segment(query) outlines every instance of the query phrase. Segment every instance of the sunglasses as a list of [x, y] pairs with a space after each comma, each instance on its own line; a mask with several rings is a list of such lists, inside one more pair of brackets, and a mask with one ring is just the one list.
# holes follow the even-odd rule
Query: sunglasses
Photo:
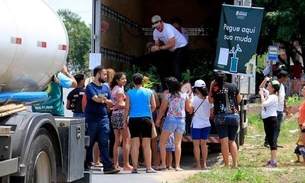
[[152, 21], [152, 25], [156, 24], [162, 21], [160, 19], [159, 21], [153, 22]]

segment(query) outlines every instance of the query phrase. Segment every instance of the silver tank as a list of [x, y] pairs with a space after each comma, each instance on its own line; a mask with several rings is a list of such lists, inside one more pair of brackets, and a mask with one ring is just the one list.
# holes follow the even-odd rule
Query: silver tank
[[17, 92], [20, 91], [35, 91], [40, 90], [49, 82], [52, 75], [59, 71], [60, 71], [66, 60], [68, 52], [68, 38], [65, 26], [55, 11], [53, 11], [43, 0], [0, 0], [0, 92], [7, 91]]

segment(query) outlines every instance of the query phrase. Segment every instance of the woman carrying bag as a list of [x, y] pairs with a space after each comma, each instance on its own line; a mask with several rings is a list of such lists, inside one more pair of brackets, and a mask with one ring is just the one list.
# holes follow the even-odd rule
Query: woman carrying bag
[[191, 132], [193, 143], [193, 149], [194, 157], [196, 162], [193, 166], [193, 168], [199, 169], [201, 168], [200, 161], [200, 154], [201, 152], [202, 162], [202, 168], [207, 169], [207, 164], [206, 166], [208, 151], [206, 142], [209, 135], [211, 129], [210, 118], [211, 111], [213, 108], [213, 104], [210, 103], [208, 99], [208, 90], [204, 81], [202, 80], [197, 80], [194, 85], [193, 89], [196, 94], [194, 97], [193, 102], [194, 115], [193, 116], [191, 126]]

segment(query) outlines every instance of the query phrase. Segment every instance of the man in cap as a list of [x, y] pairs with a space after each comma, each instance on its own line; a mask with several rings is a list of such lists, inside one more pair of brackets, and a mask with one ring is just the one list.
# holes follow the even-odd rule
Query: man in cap
[[155, 42], [155, 45], [151, 47], [151, 51], [154, 52], [164, 50], [168, 50], [173, 54], [171, 54], [173, 62], [172, 63], [172, 68], [173, 76], [179, 80], [181, 80], [181, 67], [182, 65], [185, 61], [187, 55], [188, 47], [188, 43], [184, 36], [174, 27], [170, 24], [166, 23], [164, 23], [159, 15], [154, 15], [151, 20], [152, 24], [152, 28], [154, 28], [153, 34], [153, 38]]

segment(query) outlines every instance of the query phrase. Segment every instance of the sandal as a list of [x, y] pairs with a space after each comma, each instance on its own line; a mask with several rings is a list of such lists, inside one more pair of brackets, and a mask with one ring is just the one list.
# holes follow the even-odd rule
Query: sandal
[[162, 167], [160, 166], [155, 169], [158, 171], [164, 171], [168, 169], [166, 167]]
[[170, 166], [171, 167], [167, 167], [168, 170], [174, 170], [174, 168]]
[[158, 172], [153, 169], [146, 169], [146, 173], [156, 173]]
[[295, 163], [301, 163], [301, 161], [297, 160], [295, 161], [293, 162]]
[[196, 163], [192, 165], [192, 169], [201, 169], [201, 166], [199, 165], [200, 166], [196, 165]]
[[129, 167], [124, 167], [123, 170], [126, 171], [132, 171], [133, 169], [133, 167], [131, 166], [127, 166]]
[[176, 168], [175, 171], [183, 171], [183, 169], [181, 168]]
[[93, 163], [94, 168], [95, 167], [100, 167], [98, 168], [103, 167], [103, 164], [101, 163]]

